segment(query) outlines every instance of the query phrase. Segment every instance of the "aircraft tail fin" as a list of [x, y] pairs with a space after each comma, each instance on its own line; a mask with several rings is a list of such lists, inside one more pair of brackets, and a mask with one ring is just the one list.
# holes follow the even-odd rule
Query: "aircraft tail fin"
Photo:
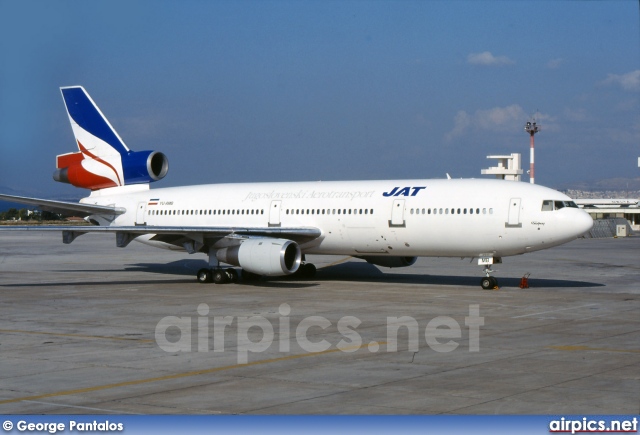
[[168, 171], [168, 161], [165, 155], [156, 151], [145, 151], [135, 152], [130, 150], [83, 87], [77, 86], [60, 88], [79, 152], [57, 155], [54, 180], [69, 183], [75, 186], [94, 190], [156, 181], [164, 177]]

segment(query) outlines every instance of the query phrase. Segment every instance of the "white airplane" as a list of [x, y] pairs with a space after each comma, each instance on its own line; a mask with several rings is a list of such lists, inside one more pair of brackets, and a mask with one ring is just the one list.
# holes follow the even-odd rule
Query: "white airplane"
[[71, 212], [85, 216], [90, 226], [39, 226], [1, 227], [5, 231], [62, 231], [63, 241], [67, 245], [86, 232], [115, 233], [117, 247], [125, 247], [133, 240], [155, 247], [208, 255], [209, 267], [198, 270], [197, 281], [221, 283], [238, 281], [238, 272], [233, 268], [221, 268], [220, 263], [242, 267], [242, 279], [248, 280], [263, 276], [297, 275], [308, 278], [314, 275], [316, 267], [305, 261], [305, 254], [349, 255], [379, 266], [400, 267], [413, 265], [418, 257], [459, 257], [476, 258], [485, 271], [480, 284], [485, 289], [498, 287], [490, 265], [502, 262], [502, 257], [523, 254], [568, 243], [592, 228], [592, 218], [564, 194], [542, 186], [504, 180], [470, 179], [298, 182], [221, 184], [149, 189], [149, 183], [163, 178], [168, 172], [168, 162], [164, 154], [154, 151], [131, 152], [82, 86], [60, 88], [79, 151], [58, 156], [54, 180], [91, 190], [90, 195], [76, 203], [3, 195], [0, 200], [36, 205], [45, 210]]

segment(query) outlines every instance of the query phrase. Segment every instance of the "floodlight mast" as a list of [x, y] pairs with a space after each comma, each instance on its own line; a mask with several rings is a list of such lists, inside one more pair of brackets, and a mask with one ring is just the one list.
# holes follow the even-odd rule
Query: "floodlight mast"
[[529, 173], [530, 177], [530, 183], [535, 185], [534, 164], [534, 135], [540, 131], [540, 127], [539, 127], [536, 122], [534, 118], [532, 121], [528, 121], [523, 129], [530, 135], [530, 169]]

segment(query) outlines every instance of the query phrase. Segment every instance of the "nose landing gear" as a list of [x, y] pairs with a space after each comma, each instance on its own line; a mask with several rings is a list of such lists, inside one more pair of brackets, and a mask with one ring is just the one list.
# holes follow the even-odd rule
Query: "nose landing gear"
[[494, 277], [489, 275], [489, 274], [494, 272], [488, 264], [483, 270], [486, 276], [481, 279], [481, 286], [484, 290], [497, 289], [498, 287], [498, 280]]
[[486, 275], [480, 280], [481, 287], [485, 290], [498, 289], [498, 280], [490, 274], [495, 272], [491, 269], [492, 264], [497, 264], [502, 263], [501, 257], [494, 257], [491, 255], [487, 255], [485, 256], [481, 256], [478, 260], [478, 265], [484, 265], [483, 272]]

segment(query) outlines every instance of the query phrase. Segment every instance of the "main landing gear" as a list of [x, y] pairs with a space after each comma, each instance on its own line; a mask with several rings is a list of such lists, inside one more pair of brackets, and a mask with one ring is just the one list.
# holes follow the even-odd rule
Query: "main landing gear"
[[206, 283], [225, 284], [230, 283], [234, 283], [238, 282], [239, 278], [237, 270], [233, 268], [229, 268], [225, 269], [221, 268], [216, 268], [212, 269], [204, 268], [199, 270], [196, 277], [198, 282], [203, 284]]
[[[242, 269], [240, 276], [238, 270], [232, 267], [228, 268], [221, 268], [216, 254], [216, 250], [210, 247], [208, 252], [209, 262], [209, 267], [200, 269], [197, 273], [196, 277], [198, 282], [203, 284], [208, 283], [222, 284], [231, 283], [237, 283], [241, 277], [245, 282], [255, 281], [261, 278], [261, 275]], [[316, 273], [316, 267], [312, 264], [305, 261], [303, 256], [302, 261], [295, 273], [289, 276], [295, 279], [309, 279], [314, 277]]]
[[[207, 283], [223, 284], [239, 282], [241, 277], [242, 281], [249, 282], [260, 280], [261, 275], [243, 270], [242, 269], [240, 275], [237, 269], [233, 268], [221, 268], [203, 268], [198, 271], [196, 276], [198, 283], [204, 284]], [[303, 263], [295, 273], [289, 276], [295, 279], [310, 279], [314, 277], [316, 273], [316, 266], [310, 263]]]
[[[240, 276], [244, 282], [258, 281], [262, 276], [242, 269], [240, 275], [238, 274], [238, 270], [234, 268], [203, 268], [198, 271], [196, 276], [198, 283], [204, 284], [207, 283], [223, 284], [240, 282]], [[314, 277], [316, 273], [316, 267], [310, 263], [305, 263], [300, 265], [299, 269], [291, 276], [295, 279], [310, 279]]]
[[200, 269], [197, 273], [196, 277], [198, 282], [203, 284], [206, 283], [224, 284], [231, 283], [235, 283], [239, 281], [238, 271], [234, 268], [224, 268], [220, 267], [218, 259], [216, 257], [216, 251], [210, 248], [209, 253], [209, 267]]

